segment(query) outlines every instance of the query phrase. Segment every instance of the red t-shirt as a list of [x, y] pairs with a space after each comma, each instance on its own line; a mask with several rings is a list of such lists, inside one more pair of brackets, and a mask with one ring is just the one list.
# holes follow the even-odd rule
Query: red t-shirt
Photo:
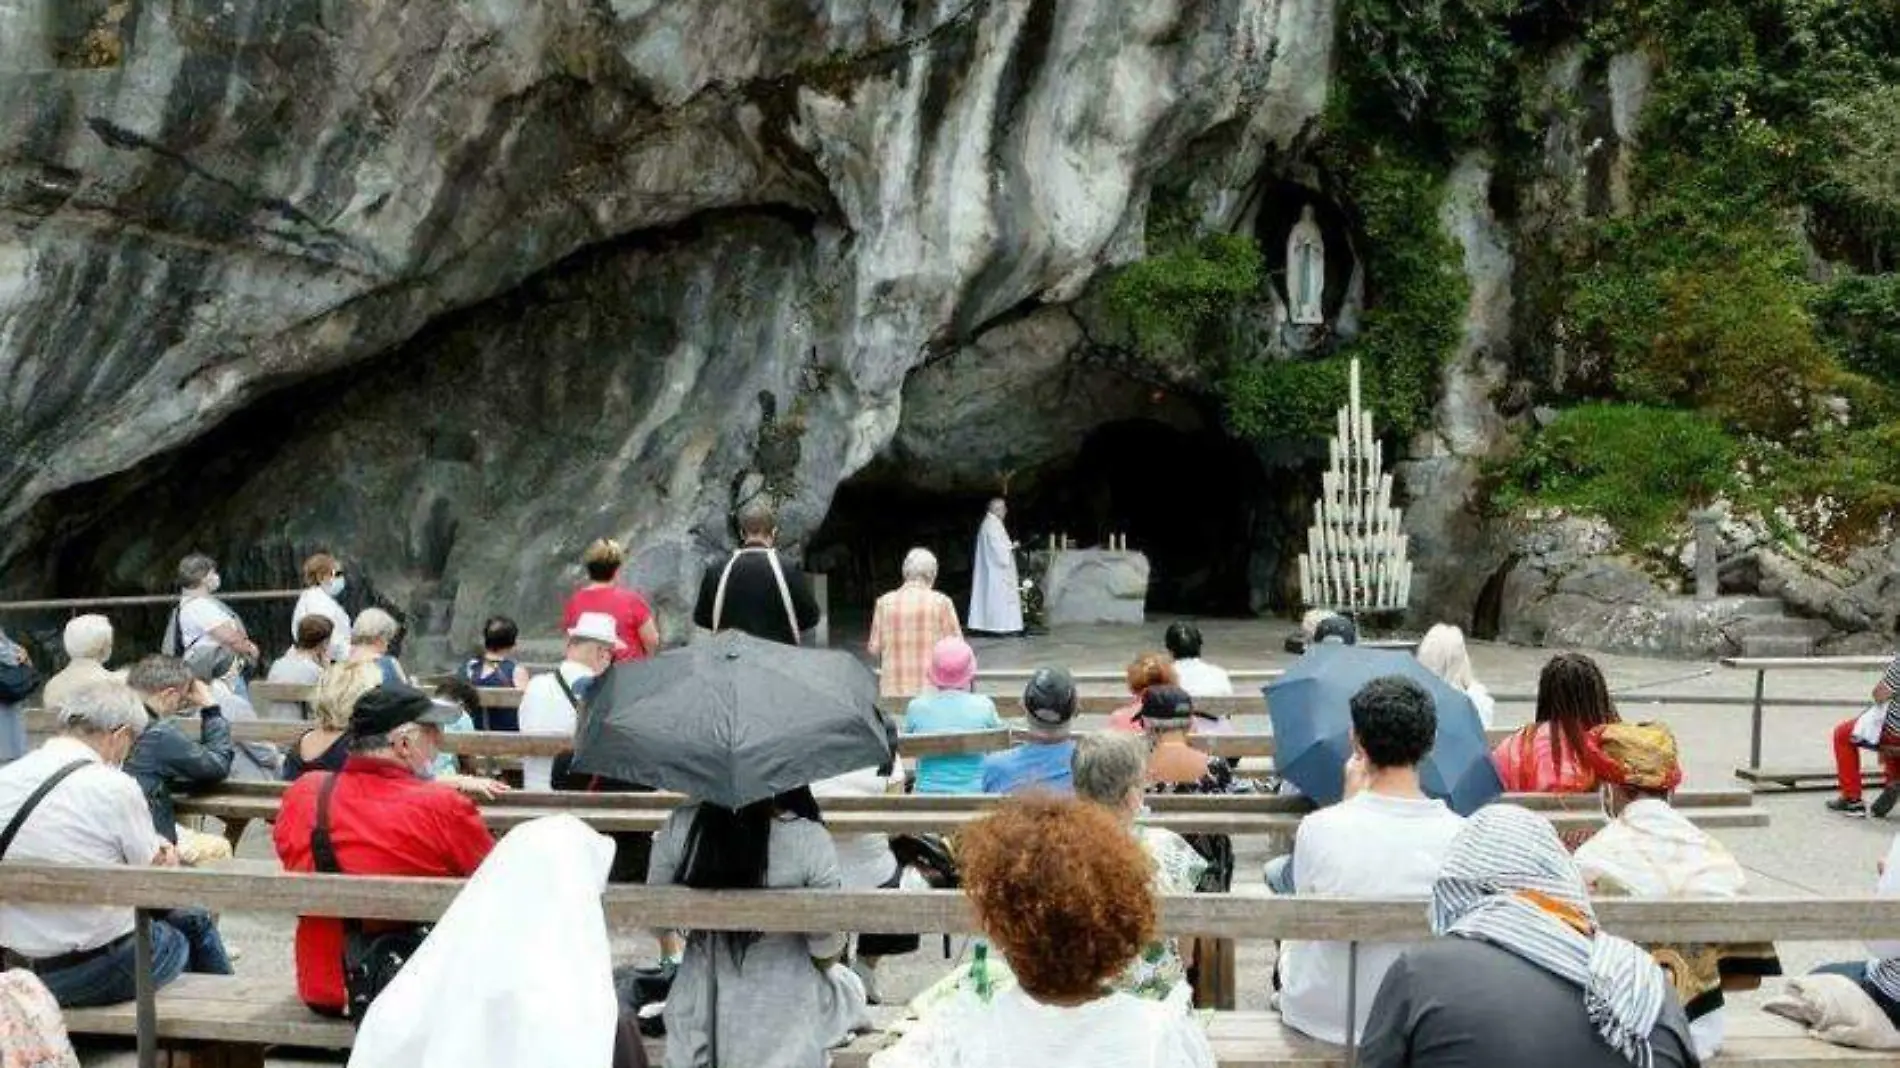
[[636, 591], [616, 586], [596, 587], [591, 586], [577, 590], [569, 599], [563, 612], [562, 631], [573, 628], [583, 613], [606, 613], [615, 619], [617, 634], [627, 647], [615, 654], [616, 661], [645, 659], [648, 655], [639, 638], [639, 629], [652, 618], [652, 611], [644, 597]]
[[[394, 762], [350, 756], [330, 802], [330, 832], [339, 865], [347, 875], [466, 877], [474, 873], [495, 844], [472, 801], [449, 787], [426, 782]], [[309, 1006], [333, 1013], [341, 1012], [346, 1000], [342, 971], [344, 931], [341, 919], [300, 916], [295, 937], [295, 964], [299, 997]], [[277, 852], [286, 871], [304, 873], [316, 871], [311, 845], [319, 794], [328, 774], [306, 774], [286, 789], [273, 834]]]

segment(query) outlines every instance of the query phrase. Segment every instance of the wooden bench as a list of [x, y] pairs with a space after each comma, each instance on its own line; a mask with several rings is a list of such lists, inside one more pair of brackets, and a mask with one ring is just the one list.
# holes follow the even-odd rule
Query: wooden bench
[[1755, 672], [1753, 698], [1746, 701], [1751, 708], [1751, 736], [1749, 764], [1735, 770], [1736, 777], [1758, 788], [1778, 788], [1792, 791], [1838, 788], [1838, 775], [1835, 769], [1810, 766], [1764, 766], [1762, 754], [1765, 712], [1769, 706], [1832, 709], [1843, 717], [1857, 713], [1871, 703], [1871, 695], [1867, 700], [1802, 697], [1769, 698], [1766, 694], [1766, 683], [1769, 672], [1785, 671], [1847, 670], [1859, 673], [1877, 672], [1888, 664], [1891, 658], [1882, 656], [1840, 656], [1836, 657], [1779, 657], [1763, 658], [1729, 657], [1719, 661], [1725, 669]]
[[[444, 733], [442, 749], [463, 756], [491, 759], [553, 758], [573, 749], [572, 738], [565, 736], [501, 731]], [[897, 750], [906, 757], [986, 753], [1007, 749], [1025, 740], [1024, 731], [1007, 729], [900, 736]], [[1193, 735], [1189, 743], [1211, 755], [1240, 759], [1271, 758], [1276, 751], [1272, 734], [1257, 733]], [[234, 739], [283, 747], [292, 744], [311, 728], [308, 723], [262, 720], [244, 720], [231, 723]], [[56, 730], [51, 715], [41, 710], [28, 711], [26, 721], [29, 734], [41, 738]], [[1499, 729], [1486, 735], [1493, 745], [1511, 733]], [[181, 721], [189, 731], [195, 721]]]
[[[498, 832], [555, 812], [569, 812], [603, 832], [640, 832], [656, 830], [683, 799], [677, 794], [593, 794], [520, 792], [478, 804], [489, 827]], [[1147, 823], [1183, 834], [1291, 835], [1312, 805], [1302, 798], [1267, 795], [1163, 796], [1154, 797]], [[829, 829], [841, 833], [947, 833], [983, 814], [1004, 799], [979, 795], [892, 795], [877, 797], [829, 798], [821, 802]], [[215, 817], [225, 822], [274, 821], [283, 791], [281, 783], [228, 783], [212, 792], [175, 798], [177, 814]], [[1744, 790], [1680, 793], [1677, 806], [1697, 825], [1707, 828], [1762, 827], [1770, 817]], [[1606, 821], [1595, 794], [1576, 795], [1513, 795], [1509, 797], [1545, 814], [1561, 832], [1599, 827]]]
[[[223, 912], [268, 912], [424, 922], [439, 918], [461, 886], [458, 881], [133, 868], [0, 865], [0, 898], [11, 902], [116, 905], [148, 912], [192, 904]], [[72, 1034], [137, 1035], [143, 1064], [155, 1064], [160, 1044], [207, 1043], [221, 1066], [262, 1065], [263, 1049], [274, 1044], [343, 1049], [354, 1037], [348, 1025], [314, 1015], [296, 1001], [287, 978], [184, 976], [159, 993], [145, 983], [136, 1004], [66, 1012]], [[661, 927], [780, 932], [847, 930], [881, 933], [967, 933], [974, 927], [967, 901], [955, 892], [759, 891], [703, 892], [670, 887], [611, 887], [602, 897], [608, 924], [617, 929]], [[1900, 899], [1762, 899], [1715, 901], [1647, 901], [1608, 898], [1597, 903], [1599, 919], [1610, 930], [1643, 942], [1862, 940], [1900, 934]], [[1161, 900], [1161, 929], [1175, 936], [1404, 943], [1429, 937], [1423, 901], [1173, 895]], [[1209, 1025], [1220, 1064], [1229, 1068], [1301, 1068], [1348, 1065], [1347, 1051], [1293, 1035], [1270, 1013], [1217, 1013]], [[1813, 1065], [1892, 1064], [1892, 1054], [1837, 1049], [1804, 1037], [1795, 1026], [1731, 1005], [1727, 1050], [1712, 1064], [1784, 1068]], [[839, 1064], [858, 1065], [890, 1039], [875, 1034], [859, 1039], [840, 1055]]]
[[[261, 1050], [271, 1046], [342, 1050], [353, 1045], [354, 1030], [349, 1024], [311, 1014], [297, 999], [293, 980], [286, 978], [237, 979], [186, 974], [157, 995], [158, 1034], [161, 1042], [248, 1046], [252, 1064], [262, 1065]], [[1217, 1012], [1208, 1021], [1210, 1043], [1220, 1068], [1347, 1068], [1346, 1051], [1296, 1033], [1271, 1012]], [[1890, 1063], [1891, 1057], [1825, 1045], [1807, 1037], [1798, 1025], [1757, 1011], [1729, 1007], [1725, 1052], [1710, 1065], [1755, 1068], [1818, 1068], [1822, 1066]], [[69, 1030], [76, 1035], [137, 1037], [136, 1006], [131, 1004], [69, 1011], [64, 1015]], [[896, 1035], [882, 1031], [863, 1035], [832, 1053], [833, 1068], [867, 1068], [871, 1056], [895, 1041]], [[663, 1063], [665, 1039], [647, 1039], [649, 1062]], [[235, 1068], [247, 1061], [226, 1056], [223, 1063]]]

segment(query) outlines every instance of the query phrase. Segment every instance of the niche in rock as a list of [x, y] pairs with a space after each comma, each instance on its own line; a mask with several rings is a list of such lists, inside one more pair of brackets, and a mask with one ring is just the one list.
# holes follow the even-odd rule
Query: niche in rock
[[1324, 326], [1331, 333], [1347, 306], [1356, 260], [1353, 251], [1350, 222], [1342, 211], [1325, 195], [1300, 184], [1282, 179], [1271, 179], [1264, 186], [1254, 224], [1254, 235], [1263, 253], [1274, 290], [1289, 319], [1295, 321], [1302, 302], [1299, 292], [1304, 264], [1291, 262], [1291, 248], [1316, 228], [1322, 269], [1320, 275], [1319, 323], [1302, 325]]
[[[1110, 533], [1126, 533], [1130, 547], [1148, 555], [1152, 572], [1147, 604], [1149, 615], [1246, 615], [1254, 608], [1256, 529], [1269, 481], [1250, 448], [1211, 428], [1184, 429], [1153, 420], [1127, 419], [1100, 425], [1081, 439], [1074, 452], [1011, 486], [1008, 523], [1012, 536], [1027, 547], [1043, 546], [1051, 533], [1068, 533], [1079, 547], [1105, 544]], [[824, 523], [809, 542], [808, 562], [828, 575], [833, 618], [865, 626], [875, 597], [897, 585], [902, 558], [911, 547], [929, 547], [940, 558], [938, 587], [967, 612], [975, 537], [990, 493], [933, 491], [916, 485], [899, 465], [882, 459], [840, 486]]]

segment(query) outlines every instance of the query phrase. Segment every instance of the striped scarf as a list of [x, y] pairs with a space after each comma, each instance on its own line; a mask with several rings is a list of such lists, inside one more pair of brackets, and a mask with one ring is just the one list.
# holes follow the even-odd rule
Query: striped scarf
[[1477, 812], [1458, 835], [1434, 885], [1431, 920], [1435, 934], [1475, 939], [1495, 945], [1581, 987], [1591, 1023], [1610, 1046], [1639, 1068], [1652, 1068], [1653, 1058], [1649, 1037], [1666, 1003], [1670, 989], [1663, 973], [1643, 948], [1598, 930], [1581, 875], [1547, 820], [1518, 806], [1492, 805]]
[[1887, 958], [1874, 961], [1869, 965], [1866, 974], [1866, 981], [1893, 1002], [1900, 1003], [1900, 958]]

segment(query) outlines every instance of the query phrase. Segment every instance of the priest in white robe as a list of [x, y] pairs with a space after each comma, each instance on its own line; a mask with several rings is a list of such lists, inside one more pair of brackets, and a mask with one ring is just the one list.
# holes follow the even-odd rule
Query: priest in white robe
[[1017, 634], [1024, 629], [1020, 589], [1012, 542], [1005, 528], [1006, 504], [1000, 497], [991, 502], [978, 534], [974, 560], [973, 583], [967, 623], [970, 631], [996, 634]]

